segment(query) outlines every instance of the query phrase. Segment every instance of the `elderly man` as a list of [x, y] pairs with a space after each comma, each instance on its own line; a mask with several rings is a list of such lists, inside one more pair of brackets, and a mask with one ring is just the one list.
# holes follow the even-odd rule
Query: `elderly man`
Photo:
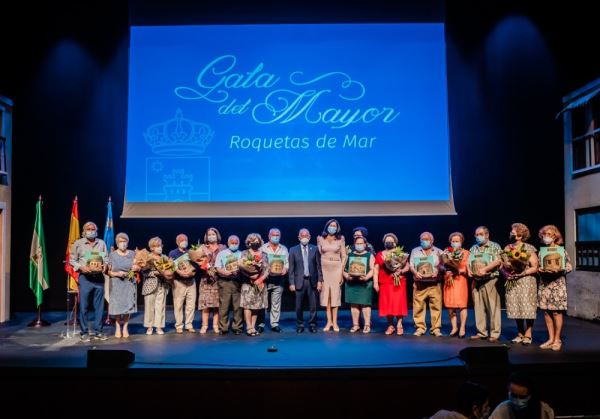
[[235, 235], [230, 235], [227, 241], [227, 249], [222, 250], [218, 253], [215, 266], [218, 274], [219, 300], [219, 334], [224, 335], [229, 332], [230, 322], [229, 314], [230, 308], [233, 312], [232, 330], [235, 335], [239, 335], [243, 333], [243, 310], [240, 304], [242, 279], [238, 267], [238, 261], [242, 255], [239, 249], [240, 239]]
[[[281, 233], [279, 229], [275, 228], [271, 228], [268, 235], [269, 241], [262, 246], [261, 251], [267, 255], [269, 264], [269, 275], [267, 279], [267, 290], [271, 300], [269, 306], [271, 330], [277, 333], [283, 332], [279, 325], [281, 310], [281, 303], [283, 291], [283, 277], [286, 275], [289, 268], [288, 255], [288, 251], [286, 247], [280, 243]], [[265, 323], [265, 311], [260, 311], [258, 321], [259, 324], [257, 329], [260, 334], [264, 331]]]
[[[101, 340], [106, 340], [107, 336], [102, 332], [103, 324], [102, 318], [104, 302], [104, 279], [103, 272], [108, 258], [106, 245], [104, 241], [97, 238], [97, 227], [95, 223], [87, 221], [83, 226], [82, 238], [77, 240], [71, 246], [69, 263], [79, 275], [78, 279], [79, 287], [80, 308], [79, 317], [81, 332], [81, 340], [88, 343], [91, 337]], [[90, 310], [94, 311], [94, 328], [90, 335], [88, 327], [88, 309], [90, 296], [92, 296], [92, 303]]]
[[308, 229], [304, 228], [299, 231], [298, 239], [300, 244], [292, 247], [289, 252], [289, 289], [296, 294], [296, 299], [295, 306], [296, 310], [297, 326], [296, 331], [301, 334], [304, 330], [304, 322], [302, 305], [305, 295], [308, 298], [310, 314], [309, 321], [309, 329], [312, 334], [317, 332], [316, 320], [317, 318], [317, 292], [321, 290], [323, 281], [319, 252], [317, 246], [310, 244], [310, 233]]
[[[193, 327], [197, 289], [195, 278], [195, 273], [188, 269], [181, 269], [188, 264], [192, 265], [187, 255], [188, 247], [188, 237], [184, 234], [179, 234], [176, 238], [177, 248], [169, 252], [169, 258], [175, 261], [177, 265], [173, 285], [173, 299], [176, 334], [183, 334], [184, 325], [186, 331], [192, 333], [197, 332]], [[185, 305], [185, 325], [184, 322], [184, 303]]]
[[[501, 256], [502, 249], [498, 243], [489, 240], [489, 229], [484, 226], [479, 226], [475, 231], [475, 236], [476, 244], [471, 247], [470, 252], [470, 257], [475, 258], [479, 255], [486, 255], [486, 261], [489, 262], [486, 266], [479, 269], [475, 272], [472, 271], [471, 263], [468, 264], [468, 273], [474, 280], [474, 285], [472, 291], [474, 306], [477, 334], [470, 337], [474, 340], [487, 339], [491, 342], [495, 342], [499, 339], [501, 331], [501, 304], [500, 297], [496, 288], [496, 284], [499, 277], [499, 269], [501, 265]], [[488, 317], [490, 326], [488, 334]]]
[[428, 232], [423, 232], [420, 236], [420, 245], [411, 251], [410, 260], [410, 268], [414, 278], [413, 291], [413, 317], [416, 329], [414, 336], [421, 336], [425, 334], [426, 328], [426, 310], [427, 304], [429, 304], [431, 323], [430, 333], [435, 336], [442, 336], [441, 329], [442, 295], [440, 282], [443, 266], [441, 263], [441, 249], [433, 246], [434, 240], [432, 233]]

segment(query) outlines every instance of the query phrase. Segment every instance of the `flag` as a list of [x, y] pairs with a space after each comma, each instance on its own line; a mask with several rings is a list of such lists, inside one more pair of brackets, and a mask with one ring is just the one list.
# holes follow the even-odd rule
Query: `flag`
[[112, 206], [112, 202], [110, 196], [107, 206], [107, 216], [105, 226], [104, 235], [103, 239], [107, 247], [107, 251], [114, 250], [114, 230], [113, 225]]
[[42, 202], [40, 197], [36, 206], [36, 217], [30, 253], [29, 276], [30, 287], [36, 298], [37, 308], [42, 304], [43, 294], [43, 290], [49, 289], [49, 279], [48, 270], [45, 247], [44, 233], [42, 223], [42, 219], [41, 208]]
[[79, 227], [78, 204], [77, 196], [74, 198], [72, 208], [70, 222], [68, 241], [66, 252], [65, 269], [68, 275], [67, 280], [67, 292], [78, 292], [78, 277], [79, 273], [74, 270], [73, 266], [70, 265], [70, 250], [73, 244], [79, 237], [80, 232]]

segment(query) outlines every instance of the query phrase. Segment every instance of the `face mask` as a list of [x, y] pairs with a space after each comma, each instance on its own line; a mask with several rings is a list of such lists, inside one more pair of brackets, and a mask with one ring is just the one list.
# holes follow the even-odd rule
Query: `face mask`
[[355, 249], [357, 252], [361, 252], [365, 250], [365, 245], [359, 244], [357, 245], [355, 245]]
[[86, 238], [91, 240], [96, 238], [97, 236], [97, 231], [95, 230], [90, 230], [92, 231], [87, 231], [85, 232], [85, 236]]
[[182, 241], [179, 245], [180, 248], [185, 249], [188, 247], [188, 242], [186, 241]]
[[160, 255], [162, 254], [162, 249], [163, 251], [162, 247], [155, 247], [153, 250], [154, 253]]
[[456, 242], [452, 242], [451, 245], [451, 247], [455, 250], [460, 249], [461, 247], [461, 243]]
[[476, 238], [476, 242], [481, 245], [485, 244], [487, 241], [487, 240], [484, 235], [478, 235], [474, 238]]
[[509, 239], [511, 242], [515, 242], [516, 240], [516, 235], [512, 233], [511, 234], [510, 232]]
[[250, 248], [254, 250], [258, 250], [260, 247], [260, 242], [253, 242], [251, 243], [250, 244]]
[[396, 247], [394, 242], [385, 242], [384, 245], [385, 249], [390, 250], [395, 248]]
[[276, 244], [278, 244], [280, 240], [280, 236], [272, 236], [270, 239], [271, 243]]
[[304, 237], [300, 239], [300, 243], [303, 245], [307, 245], [309, 243], [309, 239], [305, 237]]
[[529, 400], [531, 399], [531, 395], [525, 398], [520, 398], [512, 396], [509, 392], [509, 399], [511, 404], [515, 410], [522, 410], [526, 408], [527, 408]]
[[213, 234], [209, 234], [207, 237], [207, 241], [211, 243], [215, 243], [217, 240], [217, 236]]
[[230, 251], [235, 252], [238, 250], [239, 246], [238, 244], [230, 244], [228, 247]]
[[126, 242], [119, 242], [118, 245], [117, 244], [119, 250], [124, 251], [127, 249], [128, 243]]
[[543, 240], [542, 238], [544, 244], [549, 245], [553, 243], [554, 241], [553, 237], [549, 236], [543, 236]]
[[421, 240], [420, 242], [421, 246], [423, 249], [427, 249], [431, 246], [431, 242], [428, 240]]
[[332, 235], [336, 234], [337, 230], [337, 227], [330, 226], [327, 228], [327, 232], [331, 235]]

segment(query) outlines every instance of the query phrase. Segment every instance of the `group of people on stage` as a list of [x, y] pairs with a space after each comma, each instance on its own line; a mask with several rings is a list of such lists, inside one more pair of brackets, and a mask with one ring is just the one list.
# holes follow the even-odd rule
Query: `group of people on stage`
[[[115, 317], [115, 338], [128, 337], [129, 316], [137, 311], [137, 287], [140, 282], [144, 299], [144, 326], [148, 335], [164, 334], [167, 293], [172, 290], [176, 333], [196, 332], [193, 325], [196, 305], [202, 314], [200, 334], [209, 332], [243, 334], [255, 336], [265, 330], [265, 314], [268, 309], [271, 331], [281, 332], [280, 321], [282, 294], [286, 285], [296, 296], [296, 331], [301, 334], [305, 329], [302, 304], [308, 298], [310, 316], [307, 324], [311, 333], [317, 332], [317, 298], [326, 310], [327, 321], [322, 331], [339, 332], [338, 312], [343, 300], [350, 305], [352, 321], [350, 333], [371, 332], [371, 312], [374, 296], [378, 295], [378, 315], [387, 319], [386, 335], [403, 335], [403, 319], [408, 315], [406, 274], [410, 271], [413, 278], [413, 317], [416, 337], [426, 334], [426, 309], [430, 307], [430, 335], [443, 336], [441, 329], [442, 305], [448, 310], [451, 324], [450, 336], [465, 337], [470, 277], [477, 333], [469, 339], [498, 341], [501, 331], [501, 304], [496, 282], [503, 276], [505, 280], [507, 318], [516, 320], [518, 333], [511, 342], [532, 344], [532, 327], [538, 308], [543, 309], [549, 339], [539, 347], [560, 351], [563, 314], [567, 308], [567, 293], [565, 275], [572, 269], [567, 254], [563, 251], [564, 262], [557, 270], [540, 266], [536, 248], [528, 243], [531, 231], [522, 223], [511, 225], [510, 242], [504, 249], [490, 238], [488, 229], [482, 225], [474, 231], [475, 244], [466, 250], [464, 234], [457, 232], [450, 234], [447, 247], [443, 250], [435, 246], [433, 233], [421, 232], [420, 244], [409, 253], [404, 251], [394, 233], [387, 233], [382, 237], [383, 250], [376, 253], [364, 226], [353, 229], [352, 243], [347, 245], [338, 220], [328, 220], [314, 245], [310, 232], [304, 227], [298, 231], [298, 244], [289, 249], [281, 243], [281, 231], [275, 227], [269, 230], [266, 244], [259, 233], [249, 233], [243, 242], [245, 249], [240, 249], [241, 239], [233, 234], [223, 243], [219, 231], [213, 227], [207, 228], [201, 245], [190, 246], [186, 234], [176, 236], [176, 248], [165, 256], [162, 239], [155, 237], [149, 240], [147, 250], [134, 252], [128, 248], [129, 238], [124, 232], [116, 235], [116, 249], [109, 253], [104, 242], [97, 237], [97, 227], [92, 221], [84, 224], [82, 237], [72, 245], [70, 263], [79, 274], [81, 335], [83, 341], [108, 338], [102, 332], [102, 321], [105, 275], [110, 278], [109, 314]], [[539, 237], [544, 246], [555, 248], [563, 244], [561, 233], [556, 226], [548, 225], [539, 229]], [[95, 312], [94, 330], [90, 335], [87, 318], [90, 296], [94, 297], [91, 310]], [[101, 259], [94, 265], [94, 256]]]

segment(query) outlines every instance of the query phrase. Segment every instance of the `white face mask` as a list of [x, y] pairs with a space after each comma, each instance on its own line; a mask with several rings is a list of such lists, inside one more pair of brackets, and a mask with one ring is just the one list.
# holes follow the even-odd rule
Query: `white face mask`
[[186, 241], [182, 241], [181, 243], [180, 241], [179, 247], [182, 249], [186, 249], [188, 246], [188, 242]]
[[543, 240], [542, 238], [544, 244], [549, 245], [553, 243], [554, 241], [553, 237], [551, 236], [543, 236]]
[[531, 396], [529, 396], [525, 398], [520, 398], [512, 396], [509, 392], [509, 399], [511, 404], [515, 410], [521, 410], [526, 409], [531, 398]]
[[97, 236], [97, 231], [95, 230], [90, 230], [85, 232], [85, 237], [90, 240], [92, 240], [96, 238]]
[[305, 237], [301, 237], [303, 238], [300, 238], [300, 243], [303, 245], [307, 245], [309, 242], [309, 238]]
[[217, 236], [214, 234], [211, 234], [207, 235], [207, 241], [210, 243], [215, 243], [217, 240]]
[[155, 247], [153, 250], [154, 253], [160, 255], [161, 255], [163, 250], [162, 246], [160, 247]]
[[117, 244], [119, 250], [124, 251], [127, 249], [128, 245], [128, 243], [126, 242], [119, 242], [118, 245]]

